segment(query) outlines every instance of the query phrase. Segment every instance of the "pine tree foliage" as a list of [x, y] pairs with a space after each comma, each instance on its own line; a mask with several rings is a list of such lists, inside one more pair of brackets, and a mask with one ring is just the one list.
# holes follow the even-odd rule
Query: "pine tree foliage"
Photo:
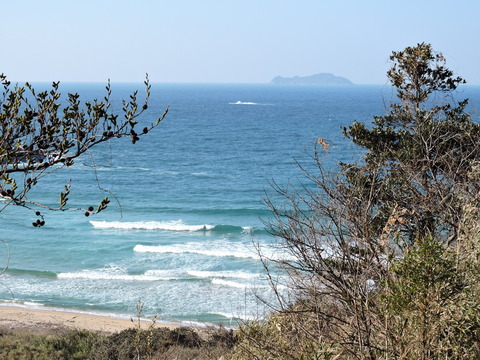
[[397, 101], [391, 104], [387, 115], [375, 117], [372, 127], [356, 122], [346, 131], [348, 137], [367, 152], [363, 164], [343, 164], [343, 170], [352, 191], [369, 191], [370, 187], [376, 189], [371, 200], [375, 205], [371, 215], [372, 221], [379, 224], [377, 231], [381, 231], [394, 211], [402, 211], [400, 245], [405, 246], [412, 244], [420, 237], [431, 234], [445, 242], [454, 242], [458, 237], [458, 228], [462, 214], [462, 208], [465, 198], [472, 199], [478, 192], [478, 184], [468, 176], [480, 161], [480, 125], [472, 120], [470, 114], [465, 111], [469, 100], [457, 101], [455, 91], [465, 81], [459, 77], [454, 77], [452, 72], [445, 67], [445, 60], [441, 54], [435, 54], [429, 44], [420, 44], [400, 52], [394, 52], [391, 57], [393, 64], [387, 75], [397, 92]]

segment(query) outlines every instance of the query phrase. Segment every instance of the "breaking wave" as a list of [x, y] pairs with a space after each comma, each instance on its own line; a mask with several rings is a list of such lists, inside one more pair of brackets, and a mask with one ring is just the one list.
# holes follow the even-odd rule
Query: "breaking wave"
[[141, 274], [129, 274], [126, 270], [121, 267], [112, 265], [99, 269], [85, 270], [74, 272], [59, 273], [57, 276], [58, 279], [73, 279], [96, 280], [107, 280], [130, 281], [166, 281], [179, 279], [178, 274], [170, 270], [153, 270], [155, 271], [148, 270]]
[[257, 254], [249, 249], [245, 246], [238, 246], [232, 249], [206, 249], [205, 244], [199, 243], [190, 243], [188, 244], [166, 245], [146, 245], [136, 244], [133, 250], [140, 253], [150, 253], [173, 254], [195, 254], [216, 257], [250, 258], [257, 259], [259, 258]]
[[151, 221], [127, 222], [119, 221], [90, 221], [90, 223], [94, 228], [103, 229], [137, 230], [152, 230], [175, 231], [181, 232], [182, 231], [192, 232], [199, 231], [206, 231], [218, 233], [235, 233], [248, 231], [252, 231], [252, 227], [246, 227], [231, 225], [211, 225], [207, 224], [191, 225], [186, 224], [181, 221], [169, 221], [167, 222]]
[[220, 285], [225, 286], [237, 288], [242, 289], [249, 287], [249, 285], [244, 283], [240, 283], [238, 282], [221, 279], [216, 279], [216, 278], [212, 280], [212, 284]]
[[241, 271], [229, 270], [231, 271], [209, 271], [191, 270], [186, 272], [192, 276], [202, 278], [213, 278], [246, 279], [253, 279], [261, 277], [258, 273], [252, 273]]

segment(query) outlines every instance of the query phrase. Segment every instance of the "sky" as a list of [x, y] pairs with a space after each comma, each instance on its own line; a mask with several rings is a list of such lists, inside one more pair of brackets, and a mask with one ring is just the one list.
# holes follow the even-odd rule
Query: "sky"
[[274, 76], [304, 76], [319, 73], [330, 73], [347, 78], [357, 84], [385, 84], [390, 54], [421, 42], [431, 43], [435, 50], [443, 53], [447, 60], [447, 66], [466, 79], [469, 84], [480, 85], [480, 20], [480, 1], [474, 0], [262, 0], [26, 0], [20, 1], [0, 0], [0, 69], [11, 81], [50, 81], [121, 82], [142, 82], [147, 71], [152, 82], [175, 83], [269, 83]]

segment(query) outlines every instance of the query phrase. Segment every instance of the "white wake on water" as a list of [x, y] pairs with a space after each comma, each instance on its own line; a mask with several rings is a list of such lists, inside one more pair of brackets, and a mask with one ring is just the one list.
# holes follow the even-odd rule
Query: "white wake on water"
[[235, 102], [231, 102], [228, 104], [233, 105], [254, 105], [267, 106], [271, 106], [275, 104], [269, 103], [260, 103], [244, 101], [237, 101]]
[[246, 102], [239, 101], [231, 103], [228, 104], [235, 105], [257, 105], [257, 103], [251, 102]]

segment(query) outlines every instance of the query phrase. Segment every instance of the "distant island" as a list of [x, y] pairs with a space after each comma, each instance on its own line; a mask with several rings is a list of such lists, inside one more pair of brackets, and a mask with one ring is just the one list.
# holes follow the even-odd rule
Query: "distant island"
[[343, 77], [336, 76], [330, 73], [320, 73], [312, 75], [301, 77], [300, 76], [288, 77], [276, 76], [270, 83], [274, 85], [313, 85], [317, 86], [321, 85], [328, 86], [350, 86], [354, 84], [351, 81]]

